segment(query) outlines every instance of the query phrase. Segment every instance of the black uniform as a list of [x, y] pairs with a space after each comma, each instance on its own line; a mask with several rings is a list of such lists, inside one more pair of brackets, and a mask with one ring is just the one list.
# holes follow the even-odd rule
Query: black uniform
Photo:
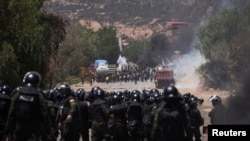
[[59, 99], [58, 94], [59, 96], [58, 90], [57, 92], [56, 88], [52, 88], [54, 89], [50, 89], [46, 91], [44, 91], [44, 94], [46, 99], [46, 103], [50, 119], [51, 123], [51, 133], [50, 138], [51, 140], [49, 141], [57, 141], [58, 135], [59, 137], [58, 123], [56, 123], [57, 116], [58, 110], [59, 105], [61, 101], [61, 99]]
[[193, 135], [195, 139], [195, 141], [201, 141], [200, 125], [201, 126], [202, 126], [204, 122], [204, 121], [198, 108], [196, 107], [190, 107], [192, 108], [188, 111], [190, 120], [191, 132], [192, 136]]
[[11, 131], [13, 134], [13, 139], [14, 141], [33, 140], [38, 140], [39, 138], [48, 136], [51, 132], [50, 131], [51, 129], [50, 118], [47, 110], [46, 101], [42, 93], [35, 88], [29, 86], [25, 86], [19, 90], [13, 97], [13, 101], [10, 109], [7, 122], [6, 129], [8, 135]]
[[109, 135], [107, 123], [108, 123], [109, 115], [109, 111], [105, 100], [98, 98], [94, 100], [90, 107], [90, 112], [92, 124], [92, 141], [100, 141], [109, 139], [110, 136]]
[[177, 106], [173, 106], [172, 104], [165, 103], [162, 103], [162, 104], [157, 110], [154, 121], [152, 132], [152, 141], [165, 141], [169, 140], [174, 141], [178, 141], [191, 140], [190, 128], [187, 114], [185, 114], [185, 110], [179, 110], [181, 109]]
[[182, 96], [178, 91], [176, 87], [172, 85], [171, 85], [167, 87], [165, 87], [163, 93], [164, 97], [162, 102], [156, 112], [152, 131], [152, 141], [168, 141], [166, 140], [175, 141], [191, 141], [192, 139], [190, 127], [190, 123], [188, 115], [184, 105]]
[[8, 113], [10, 108], [11, 102], [11, 97], [6, 94], [2, 93], [0, 93], [0, 114], [1, 112], [0, 117], [0, 139], [2, 139], [4, 135], [4, 131], [6, 122], [7, 121]]
[[145, 140], [147, 141], [151, 141], [151, 131], [153, 126], [154, 118], [156, 110], [158, 107], [157, 103], [156, 102], [152, 102], [148, 101], [144, 104], [143, 111], [143, 120], [142, 118], [143, 126], [143, 135]]
[[78, 102], [79, 112], [80, 110], [79, 117], [80, 117], [79, 119], [80, 125], [79, 123], [80, 127], [79, 127], [80, 129], [80, 133], [82, 137], [82, 140], [85, 141], [89, 141], [89, 129], [91, 128], [90, 119], [90, 103], [86, 101], [80, 101]]
[[225, 124], [226, 119], [225, 117], [226, 109], [224, 105], [223, 104], [219, 104], [215, 106], [214, 107], [208, 114], [208, 115], [210, 118], [210, 123], [213, 124]]
[[141, 130], [142, 124], [142, 120], [143, 108], [142, 103], [141, 103], [137, 101], [132, 101], [128, 106], [127, 114], [128, 124], [127, 122], [129, 137], [129, 141], [137, 141], [141, 140], [142, 136], [142, 132]]
[[212, 96], [211, 96], [209, 100], [212, 102], [213, 108], [208, 114], [208, 115], [210, 118], [210, 123], [213, 124], [225, 124], [226, 122], [226, 109], [224, 105], [222, 103], [222, 99], [218, 96], [214, 95]]
[[127, 120], [126, 115], [126, 111], [127, 109], [124, 104], [117, 104], [110, 107], [110, 123], [111, 125], [110, 130], [111, 136], [113, 141], [128, 141], [128, 134], [126, 124]]
[[[76, 100], [73, 96], [69, 96], [62, 100], [62, 101], [59, 107], [57, 121], [55, 122], [59, 123], [59, 128], [61, 132], [61, 140], [64, 141], [78, 141], [80, 136], [79, 133], [80, 129], [78, 127], [79, 122], [78, 107], [76, 101]], [[70, 116], [71, 118], [69, 119], [68, 117]]]
[[157, 109], [160, 102], [160, 92], [156, 89], [152, 89], [149, 91], [144, 91], [144, 97], [145, 97], [143, 109], [143, 120], [142, 118], [143, 125], [143, 133], [144, 141], [150, 141], [152, 140], [151, 135], [151, 133], [153, 125], [155, 114]]

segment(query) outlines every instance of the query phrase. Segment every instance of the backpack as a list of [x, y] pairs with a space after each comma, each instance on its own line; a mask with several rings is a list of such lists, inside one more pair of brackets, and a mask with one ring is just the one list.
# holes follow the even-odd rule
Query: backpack
[[185, 136], [185, 130], [184, 123], [182, 115], [178, 109], [172, 108], [164, 107], [161, 112], [159, 116], [160, 116], [160, 121], [159, 125], [161, 137], [163, 139], [167, 138], [170, 140], [184, 140]]
[[36, 119], [41, 117], [40, 113], [39, 115], [41, 109], [39, 100], [39, 96], [40, 94], [36, 89], [32, 88], [23, 88], [17, 93], [17, 97], [14, 102], [15, 102], [14, 107], [14, 114], [16, 118], [16, 119], [25, 120], [36, 120]]

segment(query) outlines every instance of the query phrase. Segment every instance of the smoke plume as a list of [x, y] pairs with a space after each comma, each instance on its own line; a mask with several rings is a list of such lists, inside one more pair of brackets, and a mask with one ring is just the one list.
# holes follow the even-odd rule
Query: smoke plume
[[170, 50], [166, 35], [165, 37], [165, 34], [158, 34], [154, 36], [151, 39], [149, 44], [144, 51], [144, 52], [139, 61], [138, 64], [143, 67], [146, 66], [151, 67], [155, 67], [160, 64], [165, 57], [165, 56], [170, 54], [171, 51]]

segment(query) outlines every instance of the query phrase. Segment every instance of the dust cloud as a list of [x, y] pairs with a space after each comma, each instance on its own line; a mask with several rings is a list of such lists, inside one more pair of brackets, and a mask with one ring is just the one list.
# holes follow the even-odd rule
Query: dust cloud
[[187, 88], [193, 88], [198, 87], [200, 83], [200, 79], [199, 75], [196, 70], [200, 67], [199, 66], [205, 62], [205, 60], [202, 56], [199, 51], [194, 48], [187, 53], [182, 55], [178, 58], [173, 60], [174, 68], [176, 82], [176, 86], [180, 88], [186, 87]]

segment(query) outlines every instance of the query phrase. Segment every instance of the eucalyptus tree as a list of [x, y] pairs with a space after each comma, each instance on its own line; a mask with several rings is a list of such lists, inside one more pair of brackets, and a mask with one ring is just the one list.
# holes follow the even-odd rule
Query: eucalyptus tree
[[0, 6], [1, 10], [0, 15], [0, 53], [5, 55], [1, 55], [0, 64], [0, 79], [2, 83], [6, 83], [14, 87], [21, 84], [22, 78], [25, 73], [32, 70], [37, 71], [42, 74], [43, 79], [42, 84], [44, 87], [48, 79], [47, 74], [49, 70], [50, 58], [56, 54], [58, 48], [60, 43], [64, 40], [65, 32], [64, 26], [68, 23], [59, 16], [53, 15], [41, 10], [42, 8], [44, 0], [27, 0], [23, 1], [9, 0], [0, 0]]
[[250, 7], [249, 5], [245, 7], [244, 12], [240, 13], [237, 9], [230, 9], [224, 10], [218, 15], [211, 17], [206, 24], [202, 26], [197, 29], [196, 33], [199, 39], [197, 43], [196, 48], [200, 51], [207, 61], [205, 64], [201, 65], [198, 71], [205, 79], [209, 87], [213, 87], [217, 88], [228, 89], [228, 88], [233, 89], [233, 87], [238, 87], [237, 84], [241, 82], [247, 74], [249, 76], [250, 68], [249, 62], [250, 58], [249, 56], [250, 46], [250, 40], [248, 40], [250, 33], [250, 25], [249, 27], [250, 19]]

